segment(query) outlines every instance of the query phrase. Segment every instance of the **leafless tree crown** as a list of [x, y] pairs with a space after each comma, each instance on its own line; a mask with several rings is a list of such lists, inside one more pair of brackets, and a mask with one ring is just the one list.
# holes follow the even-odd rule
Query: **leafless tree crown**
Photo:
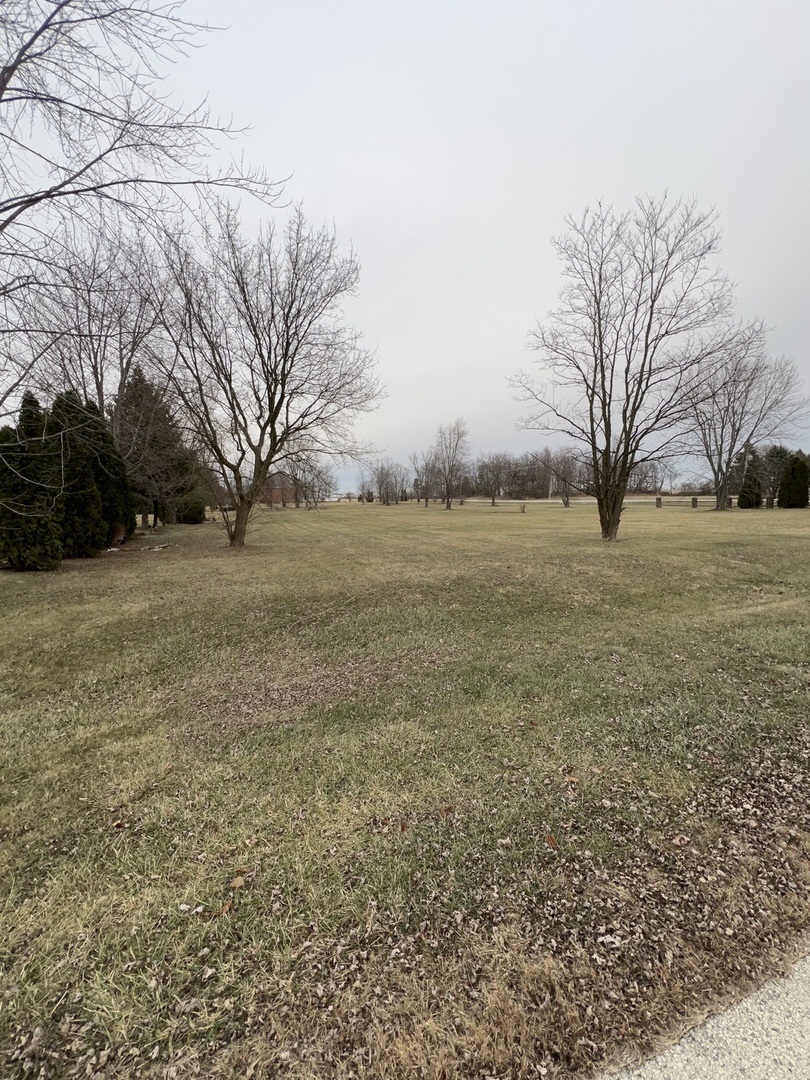
[[163, 326], [172, 348], [166, 371], [201, 444], [205, 445], [235, 505], [248, 511], [259, 496], [271, 465], [277, 468], [302, 455], [346, 453], [356, 450], [350, 434], [356, 414], [374, 408], [382, 390], [374, 375], [374, 356], [362, 346], [360, 334], [344, 322], [341, 303], [356, 287], [359, 268], [354, 254], [340, 255], [333, 231], [309, 228], [300, 209], [294, 211], [281, 237], [271, 225], [253, 242], [242, 237], [234, 211], [225, 206], [201, 253], [183, 242], [173, 243], [168, 254], [172, 292], [162, 309]]
[[560, 305], [532, 332], [531, 343], [537, 354], [541, 380], [520, 374], [514, 382], [531, 408], [524, 420], [525, 426], [560, 432], [583, 450], [591, 465], [604, 538], [615, 539], [627, 480], [636, 463], [660, 455], [682, 424], [687, 410], [684, 393], [688, 380], [721, 349], [728, 336], [731, 284], [711, 263], [720, 245], [715, 213], [701, 213], [694, 202], [663, 198], [639, 198], [634, 209], [623, 214], [601, 204], [566, 222], [568, 231], [553, 242], [563, 263], [565, 282]]

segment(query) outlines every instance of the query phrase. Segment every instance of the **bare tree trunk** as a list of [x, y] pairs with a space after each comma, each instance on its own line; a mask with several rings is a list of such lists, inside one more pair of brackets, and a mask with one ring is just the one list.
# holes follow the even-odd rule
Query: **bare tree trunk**
[[617, 538], [626, 486], [618, 490], [612, 489], [605, 493], [597, 493], [597, 499], [602, 541], [615, 542]]
[[241, 499], [236, 508], [233, 530], [231, 534], [229, 547], [239, 549], [244, 548], [248, 521], [253, 505], [252, 501], [245, 499]]

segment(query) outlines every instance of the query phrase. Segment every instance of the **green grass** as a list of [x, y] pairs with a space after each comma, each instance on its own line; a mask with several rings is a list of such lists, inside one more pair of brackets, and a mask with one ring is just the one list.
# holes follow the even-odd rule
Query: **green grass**
[[[773, 958], [807, 925], [806, 823], [793, 796], [807, 777], [804, 743], [810, 664], [808, 515], [800, 511], [713, 512], [630, 504], [618, 545], [602, 545], [592, 509], [549, 506], [380, 507], [339, 505], [317, 512], [264, 513], [251, 527], [245, 552], [230, 553], [215, 526], [169, 528], [164, 551], [125, 550], [44, 575], [0, 574], [0, 877], [4, 884], [0, 1040], [12, 1076], [34, 1066], [46, 1075], [194, 1075], [354, 1076], [535, 1075], [530, 1068], [584, 1070], [648, 1039], [627, 1018], [640, 1001], [657, 1032], [716, 992], [757, 978], [757, 934], [725, 936], [721, 953], [696, 920], [664, 919], [666, 889], [680, 889], [681, 864], [693, 866], [702, 905], [729, 912], [754, 895]], [[763, 809], [762, 828], [786, 830], [781, 856], [790, 887], [770, 880], [770, 840], [758, 835], [729, 868], [730, 794], [744, 777], [754, 804], [778, 771], [790, 778], [791, 792]], [[669, 995], [660, 996], [661, 970], [636, 971], [650, 936], [615, 964], [598, 924], [623, 905], [659, 928], [660, 954], [675, 953]], [[640, 997], [603, 1015], [597, 1039], [589, 1020], [614, 968], [617, 988], [635, 985]]]

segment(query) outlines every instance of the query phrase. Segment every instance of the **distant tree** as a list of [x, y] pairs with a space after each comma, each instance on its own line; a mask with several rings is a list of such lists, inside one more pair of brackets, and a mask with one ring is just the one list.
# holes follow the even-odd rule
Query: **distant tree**
[[511, 463], [511, 455], [506, 452], [497, 452], [480, 456], [475, 463], [475, 470], [478, 488], [480, 493], [490, 498], [491, 506], [496, 506], [496, 500], [501, 494]]
[[59, 443], [50, 426], [49, 418], [33, 395], [26, 392], [23, 397], [17, 426], [0, 428], [0, 556], [15, 570], [52, 570], [58, 568], [62, 555], [62, 465]]
[[566, 508], [570, 506], [571, 497], [577, 492], [587, 492], [589, 483], [589, 462], [583, 462], [581, 453], [574, 447], [565, 447], [555, 450], [549, 457], [549, 466], [552, 477], [552, 492], [558, 496]]
[[637, 494], [657, 494], [661, 489], [663, 482], [663, 471], [661, 467], [661, 463], [655, 460], [650, 460], [639, 464], [632, 470], [627, 489], [628, 493]]
[[808, 400], [803, 396], [796, 365], [785, 358], [769, 359], [766, 350], [766, 330], [759, 320], [739, 331], [715, 357], [706, 369], [693, 372], [686, 388], [686, 399], [689, 403], [689, 446], [705, 458], [711, 469], [715, 484], [716, 510], [725, 510], [734, 484], [734, 467], [736, 462], [744, 466], [748, 455], [746, 449], [766, 439], [788, 435], [807, 410]]
[[298, 449], [294, 439], [290, 444], [287, 452], [284, 457], [283, 474], [288, 479], [293, 503], [297, 509], [303, 505], [310, 509], [317, 508], [318, 504], [330, 498], [335, 488], [335, 474], [330, 462], [323, 455]]
[[803, 508], [808, 507], [810, 474], [806, 460], [796, 454], [785, 466], [778, 489], [778, 507], [783, 508]]
[[760, 448], [760, 464], [759, 473], [764, 495], [770, 498], [776, 499], [780, 481], [787, 465], [793, 456], [793, 452], [786, 446], [774, 444]]
[[513, 380], [533, 409], [523, 420], [525, 427], [562, 432], [589, 460], [591, 477], [590, 490], [597, 500], [602, 539], [613, 542], [617, 538], [625, 492], [633, 469], [647, 460], [661, 458], [679, 434], [688, 411], [683, 392], [692, 373], [701, 371], [725, 344], [732, 289], [728, 280], [710, 265], [720, 245], [715, 213], [701, 213], [693, 201], [674, 201], [664, 198], [638, 198], [634, 210], [622, 214], [600, 204], [578, 218], [567, 218], [568, 232], [555, 241], [566, 281], [559, 306], [531, 335], [545, 381], [538, 383], [525, 374]]
[[370, 464], [370, 481], [375, 491], [378, 502], [386, 506], [396, 501], [396, 483], [394, 475], [394, 463], [388, 458], [378, 458]]
[[423, 500], [427, 508], [430, 498], [434, 496], [438, 489], [439, 481], [439, 468], [434, 447], [427, 451], [419, 453], [415, 452], [410, 455], [410, 461], [413, 472], [413, 480], [412, 484], [415, 498], [419, 501]]
[[401, 465], [388, 458], [378, 458], [369, 465], [369, 472], [370, 482], [376, 492], [377, 500], [385, 506], [403, 501], [403, 491], [407, 499], [408, 471]]
[[530, 498], [545, 499], [549, 497], [552, 479], [548, 449], [539, 452], [531, 451], [521, 456], [526, 478], [526, 496]]
[[433, 448], [437, 471], [446, 510], [451, 510], [453, 499], [458, 491], [463, 476], [468, 469], [468, 457], [470, 450], [470, 442], [466, 422], [461, 418], [451, 423], [438, 428], [436, 440]]

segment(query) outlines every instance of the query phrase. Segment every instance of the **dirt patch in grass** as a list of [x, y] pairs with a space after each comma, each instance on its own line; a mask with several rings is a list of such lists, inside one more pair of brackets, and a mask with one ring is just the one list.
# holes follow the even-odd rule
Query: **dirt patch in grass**
[[365, 656], [331, 665], [313, 664], [300, 674], [291, 673], [291, 658], [285, 657], [264, 671], [258, 670], [255, 661], [235, 660], [229, 671], [171, 689], [173, 698], [181, 691], [187, 712], [195, 719], [208, 715], [230, 733], [268, 722], [290, 724], [312, 706], [345, 702], [371, 693], [382, 680], [389, 687], [403, 682], [416, 671], [426, 668], [434, 671], [448, 659], [433, 654], [420, 657], [405, 656], [384, 662], [375, 656]]
[[314, 666], [304, 674], [288, 676], [280, 679], [269, 672], [264, 676], [256, 671], [235, 678], [229, 673], [215, 679], [202, 696], [191, 691], [191, 700], [200, 711], [208, 711], [215, 715], [218, 721], [232, 731], [234, 723], [242, 727], [249, 727], [273, 717], [289, 723], [297, 715], [314, 705], [348, 699], [374, 683], [378, 676], [377, 672], [378, 664], [372, 657], [356, 661], [348, 661], [338, 666]]

